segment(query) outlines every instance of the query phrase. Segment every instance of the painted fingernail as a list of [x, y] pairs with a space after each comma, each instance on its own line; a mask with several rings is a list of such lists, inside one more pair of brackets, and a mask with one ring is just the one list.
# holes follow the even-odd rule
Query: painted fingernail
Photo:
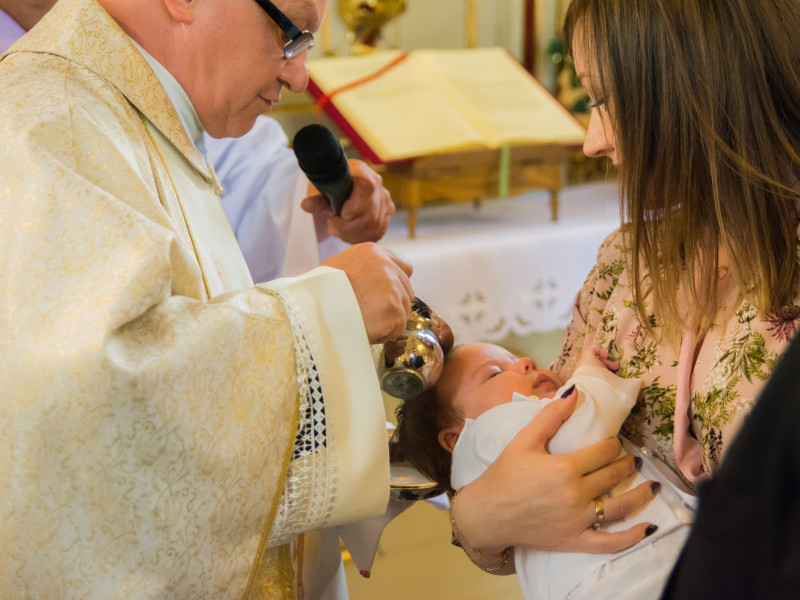
[[634, 463], [635, 467], [637, 470], [641, 468], [643, 461], [641, 457], [635, 455], [634, 459]]
[[658, 525], [652, 524], [646, 528], [645, 533], [645, 537], [648, 537], [654, 533], [658, 529]]
[[561, 398], [565, 398], [571, 395], [573, 392], [575, 388], [575, 384], [573, 384], [566, 390], [562, 393]]
[[371, 574], [371, 572], [367, 570], [359, 570], [360, 574], [365, 578], [369, 578]]
[[661, 483], [657, 481], [652, 481], [651, 484], [651, 489], [653, 494], [655, 494], [659, 492], [661, 488]]

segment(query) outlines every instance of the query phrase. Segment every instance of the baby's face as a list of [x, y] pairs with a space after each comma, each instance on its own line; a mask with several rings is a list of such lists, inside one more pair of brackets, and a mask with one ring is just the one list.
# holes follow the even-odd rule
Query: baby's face
[[545, 369], [539, 369], [530, 358], [520, 358], [500, 346], [484, 343], [475, 343], [458, 347], [448, 354], [439, 385], [444, 396], [451, 399], [455, 408], [460, 411], [465, 418], [475, 418], [492, 407], [510, 402], [514, 391], [528, 396], [532, 395], [550, 398], [565, 383], [555, 372]]

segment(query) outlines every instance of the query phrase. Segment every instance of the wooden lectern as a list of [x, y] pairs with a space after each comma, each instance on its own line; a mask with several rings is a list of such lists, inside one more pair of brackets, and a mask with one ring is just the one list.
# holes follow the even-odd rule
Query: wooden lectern
[[[535, 189], [545, 189], [551, 194], [550, 203], [552, 221], [558, 220], [558, 194], [564, 183], [567, 160], [575, 153], [575, 149], [559, 145], [511, 146], [507, 166], [501, 166], [501, 150], [479, 150], [432, 154], [416, 159], [412, 163], [397, 166], [387, 165], [379, 167], [385, 185], [390, 191], [395, 202], [407, 211], [407, 224], [410, 238], [415, 237], [418, 209], [433, 202], [473, 202], [476, 206], [484, 199], [516, 194]], [[508, 173], [506, 182], [502, 182], [504, 172]]]

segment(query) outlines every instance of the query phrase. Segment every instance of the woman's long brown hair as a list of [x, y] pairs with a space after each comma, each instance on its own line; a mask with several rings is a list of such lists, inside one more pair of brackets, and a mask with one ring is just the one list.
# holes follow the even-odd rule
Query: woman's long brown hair
[[[610, 117], [621, 162], [619, 171], [622, 215], [631, 252], [629, 259], [635, 304], [644, 324], [654, 312], [657, 323], [672, 340], [692, 318], [680, 312], [679, 289], [697, 309], [692, 316], [712, 320], [723, 299], [718, 297], [719, 249], [726, 251], [740, 295], [766, 314], [794, 302], [798, 285], [797, 232], [800, 160], [800, 3], [795, 0], [573, 0], [564, 19], [565, 43], [574, 50], [576, 44], [597, 68], [595, 96], [610, 100]], [[652, 309], [646, 310], [645, 297], [652, 293]]]

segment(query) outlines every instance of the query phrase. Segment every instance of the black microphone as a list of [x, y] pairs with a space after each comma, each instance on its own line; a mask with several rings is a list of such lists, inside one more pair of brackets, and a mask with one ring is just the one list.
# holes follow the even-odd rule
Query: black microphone
[[348, 162], [341, 145], [331, 130], [324, 126], [317, 124], [312, 124], [303, 127], [296, 134], [293, 140], [293, 146], [299, 165], [310, 181], [323, 195], [327, 197], [336, 214], [340, 215], [342, 206], [353, 190], [353, 181], [351, 176]]

